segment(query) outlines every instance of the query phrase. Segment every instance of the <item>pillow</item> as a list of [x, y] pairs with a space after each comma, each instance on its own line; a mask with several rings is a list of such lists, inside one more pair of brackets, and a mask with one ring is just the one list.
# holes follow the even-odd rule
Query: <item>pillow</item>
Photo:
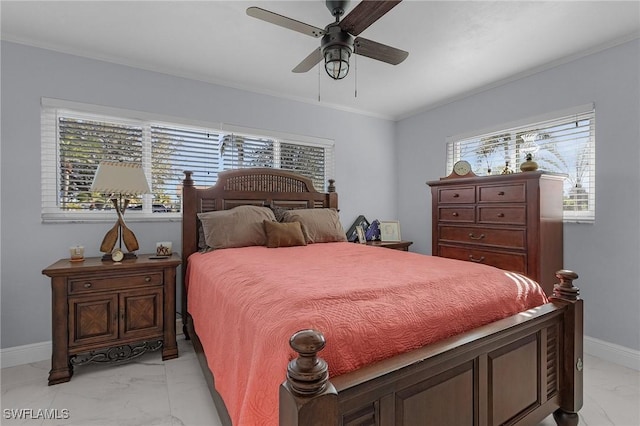
[[198, 214], [204, 233], [206, 245], [214, 249], [253, 246], [264, 246], [267, 240], [263, 224], [263, 220], [276, 221], [272, 211], [268, 207], [248, 206], [239, 206], [229, 210], [215, 211]]
[[303, 246], [307, 245], [306, 239], [302, 231], [300, 222], [281, 223], [265, 220], [264, 219], [263, 223], [267, 239], [267, 247], [272, 248], [282, 247]]
[[283, 216], [283, 222], [287, 223], [292, 222], [300, 222], [301, 226], [306, 233], [307, 243], [317, 243], [330, 242], [347, 241], [345, 232], [340, 222], [337, 211], [330, 209], [297, 209], [286, 211]]

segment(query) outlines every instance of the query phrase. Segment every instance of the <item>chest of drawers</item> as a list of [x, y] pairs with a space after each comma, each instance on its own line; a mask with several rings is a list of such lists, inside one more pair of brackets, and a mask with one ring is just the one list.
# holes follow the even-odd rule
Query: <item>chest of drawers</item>
[[548, 295], [552, 294], [556, 271], [563, 268], [563, 223], [562, 219], [563, 189], [563, 176], [536, 171], [506, 175], [450, 179], [426, 182], [431, 187], [432, 199], [432, 254], [445, 257], [486, 264], [523, 274], [539, 282]]

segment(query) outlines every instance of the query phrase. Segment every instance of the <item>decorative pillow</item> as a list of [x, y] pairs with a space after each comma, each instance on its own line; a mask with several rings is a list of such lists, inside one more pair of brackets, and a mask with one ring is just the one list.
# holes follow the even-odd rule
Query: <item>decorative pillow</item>
[[338, 213], [333, 209], [297, 209], [293, 210], [289, 210], [284, 213], [283, 222], [300, 222], [304, 233], [306, 230], [307, 243], [313, 243], [347, 241], [346, 235], [339, 219]]
[[198, 216], [202, 224], [206, 245], [214, 249], [251, 246], [264, 246], [267, 240], [263, 224], [263, 220], [275, 221], [275, 217], [270, 209], [267, 207], [248, 206], [239, 206], [229, 210], [215, 211], [204, 213], [199, 213]]
[[282, 247], [303, 246], [307, 245], [306, 239], [302, 231], [301, 223], [297, 222], [281, 223], [265, 220], [264, 219], [263, 223], [267, 239], [267, 247], [272, 248]]

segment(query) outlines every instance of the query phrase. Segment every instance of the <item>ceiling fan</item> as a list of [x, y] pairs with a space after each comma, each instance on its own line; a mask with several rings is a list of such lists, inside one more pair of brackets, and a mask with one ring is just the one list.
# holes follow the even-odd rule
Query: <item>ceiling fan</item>
[[343, 79], [347, 75], [349, 68], [349, 59], [352, 53], [364, 56], [391, 64], [396, 65], [407, 59], [408, 52], [357, 36], [363, 31], [383, 16], [402, 0], [364, 0], [354, 7], [352, 11], [340, 20], [349, 1], [326, 0], [326, 6], [336, 20], [322, 29], [258, 7], [249, 7], [246, 12], [250, 16], [317, 38], [322, 37], [320, 47], [316, 49], [291, 71], [295, 73], [303, 73], [309, 71], [324, 58], [326, 73], [335, 80]]

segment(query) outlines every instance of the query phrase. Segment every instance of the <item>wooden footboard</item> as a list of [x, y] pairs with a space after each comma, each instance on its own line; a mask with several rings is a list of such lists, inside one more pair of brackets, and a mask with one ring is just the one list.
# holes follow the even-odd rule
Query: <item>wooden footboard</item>
[[280, 426], [339, 425], [472, 425], [537, 424], [552, 412], [559, 425], [576, 425], [578, 421], [577, 411], [582, 407], [582, 301], [578, 297], [578, 290], [571, 282], [578, 276], [570, 271], [558, 271], [559, 280], [550, 303], [460, 335], [329, 380], [327, 376], [327, 364], [317, 355], [324, 345], [324, 338], [319, 331], [305, 330], [295, 334], [289, 343], [300, 356], [290, 363], [286, 380], [280, 387]]

